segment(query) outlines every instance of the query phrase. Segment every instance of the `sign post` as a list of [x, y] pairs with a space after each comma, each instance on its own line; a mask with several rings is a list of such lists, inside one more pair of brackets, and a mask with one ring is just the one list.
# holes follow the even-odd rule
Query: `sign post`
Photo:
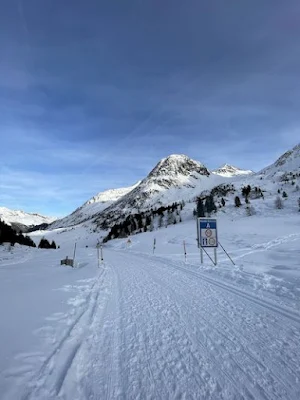
[[201, 263], [203, 263], [203, 249], [207, 255], [211, 258], [206, 251], [205, 248], [214, 248], [214, 264], [217, 265], [217, 249], [218, 245], [217, 224], [217, 220], [213, 218], [207, 218], [201, 217], [197, 219], [198, 246], [201, 251]]

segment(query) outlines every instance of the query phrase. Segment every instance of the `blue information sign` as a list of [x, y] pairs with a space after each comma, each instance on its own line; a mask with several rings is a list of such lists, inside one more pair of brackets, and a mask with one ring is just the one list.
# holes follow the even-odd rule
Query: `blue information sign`
[[217, 220], [212, 218], [198, 218], [198, 243], [199, 247], [218, 247], [217, 225]]

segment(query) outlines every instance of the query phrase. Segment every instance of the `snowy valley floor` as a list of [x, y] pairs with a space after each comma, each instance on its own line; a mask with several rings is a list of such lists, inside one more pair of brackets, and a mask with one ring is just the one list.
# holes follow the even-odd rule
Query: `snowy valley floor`
[[[278, 221], [280, 228], [276, 233], [273, 219], [266, 219], [260, 231], [255, 230], [255, 218], [251, 220], [251, 232], [257, 232], [256, 236], [247, 230], [248, 218], [240, 226], [238, 235], [234, 223], [229, 230], [230, 220], [226, 221], [226, 231], [231, 233], [223, 243], [233, 257], [237, 265], [233, 266], [220, 251], [218, 267], [212, 267], [207, 261], [201, 266], [191, 223], [181, 224], [173, 228], [135, 236], [129, 249], [124, 239], [111, 242], [104, 247], [104, 264], [98, 268], [95, 248], [92, 241], [87, 249], [83, 240], [78, 249], [77, 267], [73, 269], [59, 266], [59, 260], [66, 255], [66, 247], [56, 250], [44, 250], [16, 248], [12, 254], [4, 250], [0, 252], [1, 329], [0, 398], [7, 400], [64, 399], [68, 400], [143, 399], [300, 399], [300, 265], [300, 243], [299, 220], [285, 218]], [[184, 262], [182, 244], [183, 238], [187, 243], [188, 260]], [[158, 242], [156, 253], [152, 255], [152, 241], [155, 236]]]

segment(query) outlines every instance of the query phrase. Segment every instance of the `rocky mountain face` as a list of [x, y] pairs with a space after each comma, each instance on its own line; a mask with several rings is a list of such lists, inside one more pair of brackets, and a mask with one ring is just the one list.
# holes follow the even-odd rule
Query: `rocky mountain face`
[[53, 217], [48, 217], [35, 213], [27, 213], [23, 211], [19, 210], [12, 210], [5, 207], [0, 207], [0, 219], [18, 231], [21, 230], [24, 232], [28, 230], [28, 228], [38, 225], [45, 224], [49, 224], [56, 219]]
[[131, 191], [101, 213], [95, 218], [95, 222], [102, 227], [108, 227], [120, 218], [121, 215], [125, 216], [131, 213], [139, 213], [150, 209], [153, 207], [158, 207], [163, 205], [167, 205], [184, 200], [189, 200], [200, 191], [205, 189], [209, 186], [213, 186], [218, 179], [210, 174], [208, 170], [203, 164], [184, 155], [172, 155], [162, 159], [141, 183]]
[[236, 176], [253, 174], [254, 172], [250, 170], [243, 170], [236, 167], [228, 164], [224, 164], [223, 166], [217, 169], [212, 171], [212, 173], [225, 177], [232, 177]]

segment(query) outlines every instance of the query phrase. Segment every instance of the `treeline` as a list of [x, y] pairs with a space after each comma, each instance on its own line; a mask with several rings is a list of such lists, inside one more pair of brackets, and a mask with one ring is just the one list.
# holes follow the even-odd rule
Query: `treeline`
[[17, 243], [28, 246], [32, 247], [36, 247], [35, 243], [32, 240], [29, 236], [25, 235], [25, 236], [21, 233], [17, 233], [13, 228], [2, 221], [0, 219], [0, 244], [7, 242], [14, 246], [16, 242]]
[[162, 206], [156, 209], [152, 209], [149, 211], [142, 212], [128, 215], [126, 218], [124, 215], [124, 220], [120, 223], [116, 224], [111, 228], [109, 233], [103, 240], [104, 243], [112, 239], [119, 238], [123, 238], [128, 236], [134, 234], [150, 231], [157, 228], [166, 227], [169, 225], [178, 223], [182, 222], [180, 213], [185, 205], [184, 201], [179, 203], [175, 202], [171, 205], [167, 206]]
[[[234, 185], [226, 185], [222, 184], [212, 189], [211, 192], [204, 192], [196, 198], [196, 207], [193, 212], [193, 215], [199, 217], [207, 217], [211, 215], [211, 213], [217, 212], [219, 208], [225, 207], [226, 202], [223, 196], [225, 196], [230, 193], [235, 193], [236, 191]], [[252, 187], [248, 185], [241, 188], [241, 195], [244, 199], [247, 206], [247, 212], [252, 215], [254, 213], [254, 209], [249, 207], [250, 199], [256, 199], [260, 198], [264, 199], [264, 194], [260, 187], [256, 186]], [[234, 199], [234, 205], [239, 208], [242, 205], [240, 197], [237, 194]], [[216, 206], [215, 202], [215, 198], [217, 198], [218, 202]]]
[[[260, 187], [254, 186], [256, 187], [252, 187], [249, 185], [242, 187], [241, 192], [241, 194], [244, 199], [246, 204], [248, 204], [251, 202], [248, 200], [252, 199], [256, 199], [260, 198], [264, 199], [264, 195], [263, 192]], [[239, 196], [236, 196], [234, 200], [235, 204], [235, 207], [240, 207], [242, 204]]]

